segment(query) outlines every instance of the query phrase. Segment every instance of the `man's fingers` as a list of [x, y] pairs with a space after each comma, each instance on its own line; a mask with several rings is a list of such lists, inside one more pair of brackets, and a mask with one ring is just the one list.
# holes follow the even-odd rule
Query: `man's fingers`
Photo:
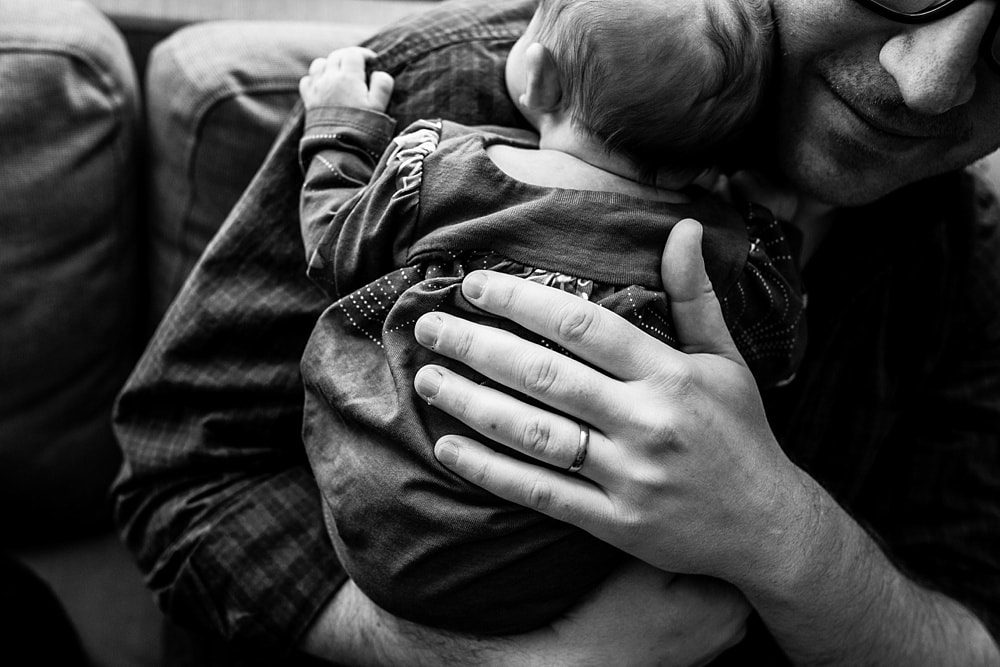
[[502, 498], [591, 532], [597, 531], [601, 525], [606, 525], [608, 497], [597, 487], [579, 478], [566, 475], [498, 453], [473, 440], [458, 436], [446, 436], [436, 443], [434, 452], [439, 462], [466, 480]]
[[579, 418], [585, 418], [597, 429], [606, 432], [623, 427], [622, 421], [630, 415], [631, 403], [628, 388], [618, 381], [561, 353], [527, 341], [509, 332], [469, 321], [444, 313], [433, 312], [420, 316], [413, 331], [418, 342], [442, 355], [458, 361], [493, 380], [520, 393], [537, 400], [554, 409]]
[[556, 343], [612, 376], [622, 380], [635, 380], [647, 377], [652, 363], [666, 355], [675, 354], [670, 348], [611, 311], [574, 295], [526, 280], [490, 271], [474, 271], [463, 280], [463, 294], [479, 308], [513, 321]]
[[385, 72], [381, 71], [376, 71], [371, 74], [369, 85], [369, 100], [373, 107], [383, 110], [387, 109], [394, 86], [394, 80], [392, 76]]
[[702, 251], [702, 226], [694, 220], [686, 219], [677, 223], [669, 235], [662, 258], [661, 271], [665, 289], [671, 301], [671, 311], [681, 347], [686, 353], [709, 353], [719, 355], [745, 365], [723, 318], [721, 307], [706, 271]]
[[483, 386], [440, 366], [432, 365], [421, 368], [416, 375], [414, 385], [418, 392], [426, 401], [474, 429], [483, 436], [559, 469], [569, 469], [571, 465], [578, 464], [577, 474], [603, 484], [613, 475], [614, 466], [618, 458], [610, 444], [599, 431], [589, 428], [577, 421], [528, 404], [500, 391]]

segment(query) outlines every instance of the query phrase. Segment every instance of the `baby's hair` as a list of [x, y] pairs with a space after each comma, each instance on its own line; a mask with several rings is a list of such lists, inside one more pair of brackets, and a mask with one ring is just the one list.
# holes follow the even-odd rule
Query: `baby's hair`
[[695, 169], [710, 166], [732, 144], [759, 108], [771, 63], [772, 22], [766, 0], [704, 0], [705, 19], [684, 17], [670, 25], [668, 17], [671, 0], [541, 0], [538, 39], [553, 55], [563, 92], [562, 104], [579, 127], [601, 141], [607, 151], [620, 153], [633, 161], [647, 180], [662, 168]]

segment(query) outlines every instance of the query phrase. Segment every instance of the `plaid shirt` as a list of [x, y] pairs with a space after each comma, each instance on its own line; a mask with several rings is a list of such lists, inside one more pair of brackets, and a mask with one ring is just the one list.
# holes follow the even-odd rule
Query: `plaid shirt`
[[[303, 396], [298, 364], [308, 336], [329, 299], [308, 280], [297, 215], [302, 176], [296, 160], [303, 115], [297, 111], [283, 130], [265, 164], [196, 267], [120, 397], [115, 422], [126, 460], [114, 490], [118, 521], [162, 607], [175, 618], [232, 639], [285, 648], [293, 645], [345, 579], [324, 530], [319, 493], [308, 468], [300, 436]], [[810, 343], [797, 381], [765, 396], [772, 424], [788, 454], [824, 484], [873, 534], [906, 573], [970, 606], [996, 633], [1000, 624], [1000, 221], [1000, 214], [965, 175], [951, 173], [872, 206], [848, 212], [804, 273], [810, 296]], [[440, 116], [468, 124], [524, 125], [503, 90], [503, 59], [530, 16], [533, 2], [503, 3], [479, 0], [441, 8], [374, 37], [367, 45], [381, 54], [379, 66], [397, 78], [390, 112], [403, 127], [419, 117]], [[774, 651], [763, 633], [751, 633], [745, 652]]]

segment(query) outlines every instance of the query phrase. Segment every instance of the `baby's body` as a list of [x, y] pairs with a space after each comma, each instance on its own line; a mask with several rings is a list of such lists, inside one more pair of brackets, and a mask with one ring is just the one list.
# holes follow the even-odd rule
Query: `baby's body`
[[[430, 310], [452, 311], [496, 326], [513, 327], [489, 318], [461, 297], [461, 279], [468, 271], [486, 267], [541, 281], [603, 304], [671, 345], [677, 343], [659, 278], [659, 256], [672, 224], [688, 216], [705, 223], [705, 261], [738, 345], [761, 384], [776, 384], [793, 374], [802, 350], [802, 296], [791, 252], [777, 222], [759, 208], [748, 207], [745, 215], [688, 183], [714, 160], [753, 114], [767, 61], [768, 25], [747, 3], [716, 0], [660, 3], [649, 0], [545, 0], [509, 56], [506, 74], [510, 96], [538, 136], [515, 130], [469, 128], [448, 122], [418, 121], [389, 143], [391, 120], [384, 115], [392, 81], [377, 71], [365, 82], [364, 63], [375, 55], [356, 49], [334, 53], [302, 82], [308, 117], [301, 148], [306, 177], [302, 209], [303, 236], [310, 259], [309, 274], [334, 300], [315, 327], [301, 364], [306, 393], [304, 440], [323, 498], [329, 532], [347, 572], [374, 601], [395, 614], [418, 622], [474, 633], [509, 633], [536, 627], [564, 612], [615, 566], [619, 553], [583, 532], [501, 500], [451, 475], [434, 460], [433, 443], [445, 434], [473, 434], [456, 421], [420, 401], [412, 388], [415, 370], [429, 363], [451, 365], [413, 341], [412, 321]], [[609, 7], [627, 34], [633, 6], [648, 26], [650, 12], [665, 11], [663, 37], [674, 60], [705, 31], [740, 31], [720, 43], [741, 43], [753, 53], [725, 54], [726, 59], [758, 66], [712, 82], [706, 75], [721, 56], [701, 45], [687, 61], [666, 60], [651, 79], [668, 81], [666, 92], [648, 84], [629, 95], [608, 89], [637, 54], [623, 50], [604, 64], [605, 81], [591, 82], [607, 99], [599, 104], [579, 91], [580, 77], [560, 64], [559, 26]], [[609, 99], [650, 120], [646, 126], [619, 133], [612, 115], [594, 110]], [[333, 214], [325, 200], [370, 178], [368, 186]], [[649, 95], [671, 95], [671, 101], [650, 111]], [[385, 151], [376, 166], [368, 157]], [[572, 39], [574, 53], [586, 46]]]

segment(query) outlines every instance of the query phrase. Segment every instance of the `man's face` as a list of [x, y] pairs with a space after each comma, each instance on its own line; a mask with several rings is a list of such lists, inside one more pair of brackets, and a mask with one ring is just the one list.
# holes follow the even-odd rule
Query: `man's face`
[[1000, 146], [1000, 76], [978, 57], [980, 43], [996, 4], [995, 0], [981, 0], [932, 24], [905, 25], [886, 20], [851, 0], [773, 0], [781, 53], [778, 63], [778, 157], [783, 172], [802, 193], [836, 205], [855, 205], [870, 202], [905, 184], [966, 165]]

